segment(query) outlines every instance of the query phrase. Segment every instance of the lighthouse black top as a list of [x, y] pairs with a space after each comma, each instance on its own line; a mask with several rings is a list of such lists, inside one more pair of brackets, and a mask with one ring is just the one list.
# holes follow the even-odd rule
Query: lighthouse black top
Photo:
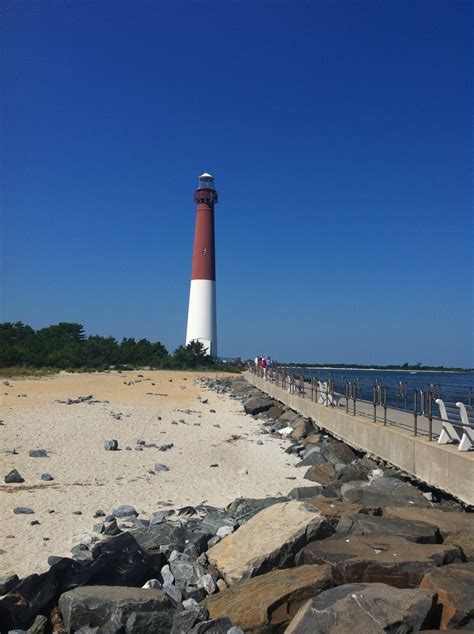
[[208, 174], [203, 174], [199, 179], [199, 183], [194, 195], [194, 200], [196, 204], [196, 220], [192, 272], [192, 280], [201, 279], [215, 281], [216, 277], [215, 270], [215, 248], [214, 225], [214, 206], [218, 199], [217, 192], [214, 187], [214, 180], [212, 176]]

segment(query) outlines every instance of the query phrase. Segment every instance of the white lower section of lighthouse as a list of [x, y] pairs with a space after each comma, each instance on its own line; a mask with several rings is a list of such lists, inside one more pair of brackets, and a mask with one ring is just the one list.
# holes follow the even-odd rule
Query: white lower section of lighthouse
[[200, 341], [205, 347], [210, 356], [217, 357], [216, 305], [216, 289], [214, 280], [198, 279], [193, 279], [191, 282], [187, 325], [186, 344], [194, 340]]

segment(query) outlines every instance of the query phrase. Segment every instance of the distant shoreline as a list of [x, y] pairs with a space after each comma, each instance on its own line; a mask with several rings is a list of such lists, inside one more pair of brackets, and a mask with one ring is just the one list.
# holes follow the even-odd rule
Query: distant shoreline
[[296, 364], [288, 364], [289, 366], [296, 367], [301, 367], [308, 370], [335, 370], [339, 371], [384, 372], [394, 372], [401, 373], [399, 372], [418, 374], [422, 373], [459, 374], [474, 374], [474, 370], [435, 370], [423, 369], [417, 370], [401, 368], [395, 369], [391, 368], [355, 367], [345, 367], [323, 366], [309, 366], [303, 365], [299, 366]]

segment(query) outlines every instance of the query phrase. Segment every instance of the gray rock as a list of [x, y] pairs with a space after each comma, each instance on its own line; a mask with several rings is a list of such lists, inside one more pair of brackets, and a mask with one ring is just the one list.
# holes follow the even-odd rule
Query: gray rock
[[27, 629], [27, 634], [44, 634], [47, 630], [48, 619], [44, 615], [39, 614], [36, 617], [32, 625]]
[[415, 543], [436, 544], [442, 541], [438, 530], [436, 527], [425, 522], [411, 521], [402, 519], [376, 516], [364, 514], [359, 514], [352, 517], [342, 516], [337, 527], [337, 531], [347, 530], [354, 534], [371, 534], [375, 533], [387, 535], [396, 535]]
[[156, 463], [155, 466], [155, 471], [158, 472], [164, 472], [169, 471], [169, 467], [167, 465], [159, 463]]
[[13, 469], [5, 476], [4, 481], [6, 483], [22, 483], [25, 481], [24, 479], [16, 469]]
[[190, 634], [227, 634], [228, 631], [232, 626], [231, 620], [226, 617], [223, 617], [218, 619], [207, 621], [202, 622], [197, 624], [190, 630]]
[[341, 632], [363, 632], [369, 634], [383, 632], [395, 632], [402, 634], [427, 629], [426, 623], [433, 611], [436, 596], [430, 591], [421, 589], [400, 589], [381, 583], [366, 584], [366, 583], [345, 585], [327, 590], [307, 602], [300, 609], [286, 630], [286, 634], [335, 634]]
[[348, 483], [342, 486], [341, 491], [344, 500], [350, 502], [358, 504], [367, 508], [376, 508], [390, 506], [414, 506], [424, 508], [433, 506], [423, 495], [421, 491], [407, 482], [404, 482], [396, 478], [388, 478], [382, 477], [374, 480], [369, 483], [363, 482]]
[[41, 476], [41, 480], [46, 481], [50, 481], [54, 480], [54, 478], [51, 474], [47, 473], [43, 473]]
[[162, 452], [166, 451], [174, 447], [173, 443], [167, 443], [160, 446], [159, 447], [159, 451], [163, 451]]
[[162, 588], [165, 593], [177, 603], [181, 603], [183, 598], [182, 595], [181, 590], [177, 586], [170, 584], [164, 584]]
[[293, 489], [289, 492], [288, 497], [292, 499], [299, 500], [311, 498], [315, 497], [321, 493], [323, 488], [320, 484], [316, 486], [297, 487]]
[[283, 497], [270, 497], [266, 498], [257, 499], [245, 498], [237, 498], [227, 506], [226, 513], [237, 521], [239, 526], [261, 511], [275, 504], [287, 501], [287, 498]]
[[154, 525], [163, 523], [167, 520], [165, 519], [171, 515], [172, 515], [173, 511], [169, 510], [163, 510], [154, 513], [150, 521], [150, 525]]
[[175, 579], [171, 571], [170, 566], [169, 564], [165, 564], [167, 565], [163, 566], [160, 572], [161, 577], [163, 581], [163, 585], [171, 585], [174, 583]]
[[183, 553], [175, 552], [169, 559], [169, 565], [177, 586], [182, 589], [186, 589], [190, 586], [195, 586], [201, 577], [206, 574], [206, 570], [199, 564]]
[[162, 589], [162, 584], [156, 579], [150, 579], [141, 587], [146, 588], [153, 588]]
[[205, 589], [208, 595], [214, 594], [217, 590], [217, 586], [214, 580], [210, 574], [205, 574], [197, 580], [197, 586]]
[[74, 560], [80, 561], [84, 563], [91, 563], [94, 558], [92, 553], [87, 546], [80, 544], [76, 544], [78, 545], [73, 546], [71, 550], [72, 556]]
[[220, 528], [225, 527], [230, 527], [234, 529], [238, 526], [238, 522], [234, 518], [230, 517], [223, 512], [218, 510], [213, 510], [208, 513], [203, 519], [201, 523], [202, 529], [203, 530], [215, 535]]
[[169, 610], [164, 612], [136, 611], [132, 612], [126, 620], [125, 629], [126, 634], [149, 634], [155, 632], [167, 632], [171, 629], [173, 612]]
[[0, 577], [0, 595], [6, 594], [12, 590], [19, 582], [19, 577], [15, 574], [11, 575], [3, 576]]
[[16, 507], [15, 509], [14, 507], [13, 513], [17, 515], [20, 514], [34, 514], [34, 512], [31, 508], [27, 507]]
[[109, 522], [104, 522], [103, 525], [104, 527], [102, 533], [104, 535], [110, 536], [114, 536], [120, 534], [121, 530], [118, 528], [117, 523], [115, 519], [114, 519]]
[[114, 451], [118, 450], [118, 441], [114, 439], [109, 439], [111, 440], [105, 440], [104, 443], [104, 449], [107, 451]]
[[191, 605], [182, 611], [176, 612], [173, 618], [173, 622], [171, 632], [171, 634], [184, 634], [190, 632], [193, 627], [199, 622], [206, 621], [209, 617], [209, 611], [204, 607], [196, 603], [195, 605]]
[[29, 456], [34, 458], [47, 457], [48, 455], [47, 450], [41, 449], [37, 449], [33, 450], [29, 450]]
[[129, 505], [122, 505], [112, 511], [112, 515], [116, 518], [120, 518], [134, 516], [138, 516], [138, 513], [134, 507]]
[[161, 552], [168, 556], [174, 550], [183, 551], [186, 544], [186, 532], [181, 522], [177, 521], [150, 526], [142, 529], [135, 530], [131, 533], [135, 539], [140, 545], [141, 548], [150, 555], [156, 554]]
[[299, 467], [303, 467], [317, 465], [322, 465], [327, 463], [327, 459], [320, 447], [314, 447], [309, 451], [305, 453], [303, 459], [294, 466]]
[[[62, 594], [59, 600], [59, 605], [67, 631], [74, 631], [83, 626], [101, 627], [110, 620], [126, 626], [129, 617], [134, 613], [147, 613], [153, 615], [159, 631], [170, 631], [174, 609], [171, 599], [162, 590], [112, 586], [82, 586]], [[139, 629], [140, 632], [151, 631]]]
[[221, 538], [218, 536], [216, 535], [210, 539], [208, 543], [208, 549], [210, 549], [221, 541]]
[[227, 634], [245, 634], [243, 630], [240, 627], [234, 626], [227, 631]]
[[259, 396], [253, 397], [244, 402], [244, 407], [246, 414], [255, 415], [264, 412], [268, 410], [277, 403], [272, 399], [266, 396]]

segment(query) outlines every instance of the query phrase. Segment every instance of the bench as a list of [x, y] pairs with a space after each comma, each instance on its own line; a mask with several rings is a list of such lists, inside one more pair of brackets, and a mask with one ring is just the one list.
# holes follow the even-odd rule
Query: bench
[[456, 405], [459, 410], [463, 427], [462, 429], [463, 435], [460, 442], [459, 449], [461, 451], [467, 451], [474, 447], [474, 417], [472, 407], [461, 402], [457, 402]]
[[474, 444], [474, 421], [470, 412], [471, 408], [459, 402], [455, 403], [446, 403], [441, 399], [436, 399], [435, 401], [439, 408], [441, 423], [442, 421], [442, 431], [438, 439], [438, 444], [459, 443], [459, 451], [468, 451]]

